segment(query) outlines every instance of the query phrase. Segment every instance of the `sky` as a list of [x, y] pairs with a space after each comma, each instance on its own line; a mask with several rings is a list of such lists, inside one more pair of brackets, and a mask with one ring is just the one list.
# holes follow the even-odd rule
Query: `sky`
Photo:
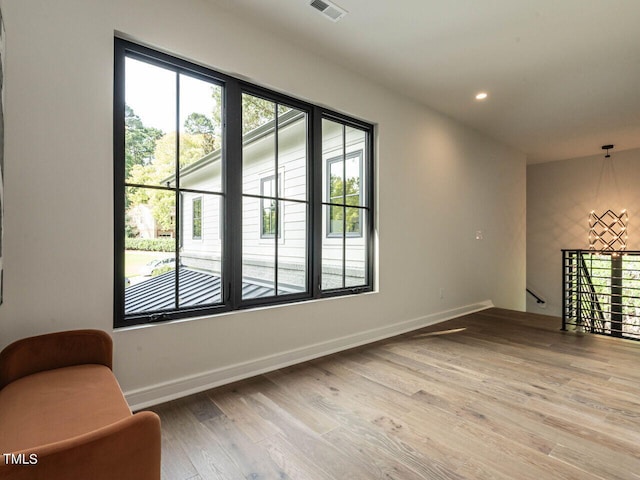
[[[125, 70], [126, 74], [125, 90], [126, 102], [141, 119], [144, 125], [158, 128], [167, 133], [175, 130], [176, 78], [177, 73], [130, 58], [126, 58]], [[204, 81], [180, 74], [180, 92], [181, 126], [188, 115], [194, 112], [201, 113], [210, 117], [215, 105], [212, 96], [212, 88], [221, 88]]]

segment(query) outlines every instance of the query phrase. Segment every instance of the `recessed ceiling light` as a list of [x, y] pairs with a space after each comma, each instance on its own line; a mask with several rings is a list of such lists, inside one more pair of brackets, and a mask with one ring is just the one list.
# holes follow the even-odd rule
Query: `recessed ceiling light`
[[488, 96], [489, 95], [485, 92], [481, 92], [477, 94], [476, 94], [475, 98], [477, 99], [475, 100], [483, 100], [487, 98]]

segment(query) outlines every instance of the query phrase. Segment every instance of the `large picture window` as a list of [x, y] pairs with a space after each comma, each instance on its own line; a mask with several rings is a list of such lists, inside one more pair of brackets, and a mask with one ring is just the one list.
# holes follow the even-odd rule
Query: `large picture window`
[[116, 327], [208, 314], [268, 304], [302, 301], [322, 297], [363, 292], [372, 290], [373, 248], [372, 125], [297, 100], [128, 41], [115, 39], [114, 125], [115, 257], [114, 322]]

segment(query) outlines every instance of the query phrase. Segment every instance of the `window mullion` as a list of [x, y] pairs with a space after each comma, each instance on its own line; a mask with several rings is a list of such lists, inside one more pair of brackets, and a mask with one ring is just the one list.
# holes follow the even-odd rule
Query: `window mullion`
[[275, 221], [274, 250], [274, 296], [278, 296], [278, 239], [280, 234], [279, 225], [280, 219], [279, 217], [281, 213], [279, 207], [280, 202], [279, 187], [279, 152], [278, 148], [279, 138], [279, 103], [275, 102], [274, 105], [275, 112], [274, 149], [275, 154], [274, 163], [275, 172], [274, 173], [274, 190], [273, 194], [276, 198], [275, 207]]
[[343, 150], [342, 154], [343, 164], [342, 190], [343, 196], [343, 204], [342, 208], [343, 212], [343, 219], [342, 241], [343, 245], [342, 258], [342, 287], [346, 288], [346, 252], [347, 226], [346, 215], [347, 217], [346, 198], [347, 180], [346, 167], [347, 163], [346, 142], [346, 126], [342, 125], [342, 132], [343, 136], [342, 141]]
[[310, 251], [311, 261], [311, 295], [318, 298], [321, 294], [323, 242], [322, 235], [323, 224], [322, 219], [324, 206], [322, 201], [323, 189], [323, 176], [322, 172], [324, 159], [322, 153], [322, 110], [318, 107], [314, 107], [311, 113], [311, 171], [310, 189], [311, 219]]
[[233, 308], [237, 308], [242, 300], [242, 208], [243, 202], [242, 163], [242, 95], [239, 82], [231, 80], [225, 86], [225, 100], [223, 110], [224, 123], [225, 147], [223, 158], [223, 165], [225, 205], [225, 227], [223, 235], [223, 251], [225, 260], [223, 264], [224, 294], [224, 301]]
[[176, 117], [175, 128], [176, 133], [175, 178], [174, 199], [175, 205], [174, 232], [175, 236], [174, 241], [175, 274], [174, 287], [175, 294], [174, 299], [174, 304], [176, 309], [180, 309], [180, 303], [179, 299], [180, 291], [180, 238], [182, 233], [178, 227], [181, 223], [180, 212], [181, 208], [180, 183], [180, 75], [176, 70]]

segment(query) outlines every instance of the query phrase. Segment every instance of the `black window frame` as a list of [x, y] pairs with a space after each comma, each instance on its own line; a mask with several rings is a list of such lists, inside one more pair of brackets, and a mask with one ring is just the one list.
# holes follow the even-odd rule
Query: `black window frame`
[[[114, 163], [114, 327], [118, 328], [183, 318], [207, 316], [234, 310], [297, 302], [373, 291], [374, 265], [374, 140], [375, 128], [373, 124], [259, 86], [195, 63], [116, 37], [114, 41], [114, 125], [113, 129]], [[180, 308], [140, 314], [125, 315], [125, 264], [125, 62], [125, 57], [130, 57], [222, 85], [222, 110], [223, 128], [221, 218], [223, 252], [222, 263], [221, 304]], [[243, 93], [258, 96], [277, 103], [287, 105], [305, 113], [307, 124], [307, 246], [306, 289], [303, 293], [281, 294], [262, 298], [242, 299], [242, 242], [237, 240], [242, 238], [242, 160], [243, 150], [241, 97]], [[323, 232], [322, 224], [323, 192], [322, 119], [330, 120], [365, 131], [365, 154], [362, 167], [364, 172], [361, 187], [364, 191], [366, 208], [361, 208], [363, 215], [367, 215], [366, 233], [361, 226], [362, 235], [366, 237], [366, 284], [355, 287], [345, 287], [328, 290], [321, 287]], [[179, 265], [179, 246], [184, 233], [176, 235], [176, 265]], [[177, 216], [181, 213], [182, 197], [178, 195]], [[179, 217], [175, 224], [182, 223]]]

